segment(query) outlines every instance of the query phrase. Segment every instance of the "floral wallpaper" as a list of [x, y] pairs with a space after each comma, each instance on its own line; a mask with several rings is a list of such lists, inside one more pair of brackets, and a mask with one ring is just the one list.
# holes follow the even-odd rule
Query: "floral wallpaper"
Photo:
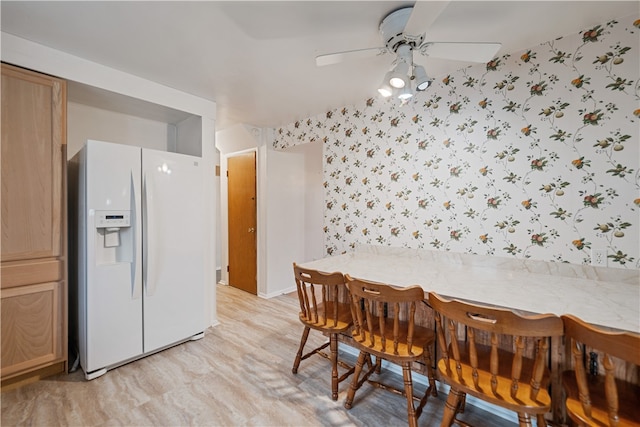
[[396, 100], [377, 97], [276, 129], [274, 150], [318, 140], [323, 140], [325, 201], [324, 224], [326, 254], [342, 253], [361, 243], [584, 264], [590, 264], [591, 250], [606, 250], [609, 267], [640, 269], [640, 55], [640, 18], [608, 22], [527, 50], [498, 57], [486, 64], [478, 64], [438, 78], [427, 91], [418, 93], [404, 106]]

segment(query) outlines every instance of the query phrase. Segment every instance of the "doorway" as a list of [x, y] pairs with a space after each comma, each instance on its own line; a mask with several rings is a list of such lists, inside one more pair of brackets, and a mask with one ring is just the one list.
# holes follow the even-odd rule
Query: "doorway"
[[257, 295], [257, 237], [256, 168], [256, 152], [250, 152], [229, 156], [227, 160], [228, 206], [228, 260], [229, 285]]

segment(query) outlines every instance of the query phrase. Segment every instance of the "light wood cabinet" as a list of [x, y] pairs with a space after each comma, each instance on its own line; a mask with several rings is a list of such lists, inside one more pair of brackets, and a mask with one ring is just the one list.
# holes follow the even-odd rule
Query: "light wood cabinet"
[[1, 321], [1, 374], [3, 386], [67, 370], [67, 297], [66, 220], [66, 83], [62, 80], [2, 63], [1, 182], [1, 281], [0, 287]]

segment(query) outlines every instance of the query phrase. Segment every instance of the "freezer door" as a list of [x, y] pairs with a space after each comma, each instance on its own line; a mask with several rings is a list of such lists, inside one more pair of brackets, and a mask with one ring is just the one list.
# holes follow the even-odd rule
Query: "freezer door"
[[143, 149], [143, 274], [144, 352], [148, 353], [196, 335], [204, 330], [204, 267], [203, 166], [201, 158], [172, 153]]
[[[141, 261], [142, 253], [140, 245], [142, 239], [141, 220], [141, 148], [96, 141], [88, 141], [86, 147], [85, 169], [86, 179], [85, 191], [86, 201], [86, 228], [82, 231], [86, 239], [86, 276], [80, 281], [83, 287], [80, 311], [82, 319], [86, 326], [80, 339], [85, 341], [82, 345], [81, 364], [87, 374], [94, 371], [117, 364], [142, 354], [142, 276]], [[100, 213], [104, 214], [128, 212], [130, 225], [119, 229], [101, 227], [97, 219]]]

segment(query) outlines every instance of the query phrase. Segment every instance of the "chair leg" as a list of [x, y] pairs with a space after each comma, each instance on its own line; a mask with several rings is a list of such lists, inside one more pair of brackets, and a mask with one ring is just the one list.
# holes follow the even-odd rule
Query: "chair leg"
[[309, 327], [305, 327], [303, 331], [298, 352], [297, 353], [292, 370], [292, 374], [297, 374], [299, 365], [303, 354], [303, 350], [307, 340], [310, 332], [310, 328]]
[[427, 373], [429, 381], [429, 385], [431, 388], [431, 396], [437, 396], [437, 388], [434, 371], [432, 364], [431, 353], [427, 346], [424, 353], [424, 362], [427, 369]]
[[451, 388], [446, 402], [442, 419], [440, 426], [443, 427], [450, 427], [453, 423], [460, 404], [465, 394], [458, 391], [453, 388]]
[[372, 358], [370, 354], [367, 354], [365, 361], [367, 365], [368, 368], [372, 368], [373, 367], [373, 363]]
[[462, 395], [458, 409], [458, 413], [464, 413], [466, 409], [466, 393], [463, 393]]
[[537, 421], [537, 427], [546, 427], [547, 425], [546, 418], [545, 420], [544, 414], [538, 414], [536, 415]]
[[412, 377], [410, 364], [411, 363], [407, 362], [402, 364], [404, 385], [405, 392], [407, 403], [408, 421], [410, 427], [417, 427], [418, 425], [415, 408], [413, 402], [413, 390]]
[[531, 419], [529, 414], [525, 413], [518, 413], [518, 417], [519, 427], [532, 427], [532, 424]]
[[332, 399], [337, 401], [338, 397], [338, 382], [339, 384], [338, 375], [338, 349], [337, 334], [333, 333], [330, 336], [330, 347], [332, 370], [332, 375], [331, 379], [332, 383]]
[[347, 396], [344, 405], [345, 409], [351, 409], [355, 395], [355, 393], [358, 387], [358, 382], [365, 360], [367, 353], [361, 351], [359, 354], [352, 380], [350, 387], [349, 387]]

